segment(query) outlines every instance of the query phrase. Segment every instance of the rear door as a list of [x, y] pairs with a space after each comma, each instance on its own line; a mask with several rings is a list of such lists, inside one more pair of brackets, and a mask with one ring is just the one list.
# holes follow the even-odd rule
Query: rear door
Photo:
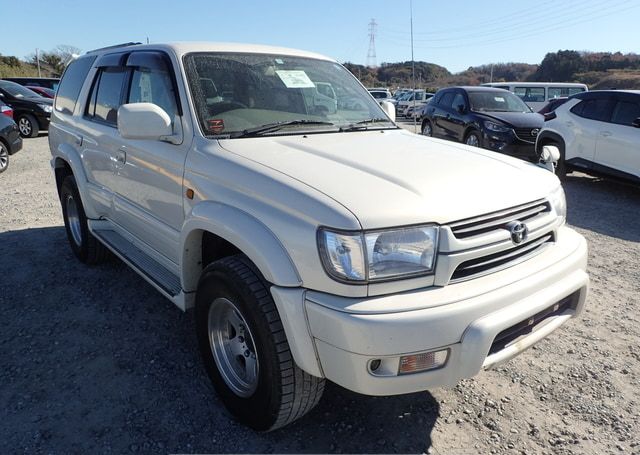
[[449, 90], [442, 94], [432, 116], [433, 120], [433, 132], [434, 136], [445, 138], [452, 138], [449, 130], [448, 119], [451, 115], [451, 107], [455, 94], [454, 90]]
[[596, 145], [595, 162], [600, 165], [640, 177], [640, 129], [632, 125], [634, 121], [640, 117], [640, 96], [620, 93], [616, 97], [615, 104], [613, 108], [610, 122], [600, 126]]
[[564, 127], [570, 129], [574, 138], [573, 144], [566, 152], [566, 159], [574, 165], [581, 167], [591, 167], [591, 163], [595, 162], [596, 142], [600, 136], [600, 132], [605, 128], [610, 119], [613, 102], [612, 98], [606, 94], [602, 94], [598, 96], [591, 96], [572, 107], [569, 114], [566, 119], [562, 120], [565, 124]]

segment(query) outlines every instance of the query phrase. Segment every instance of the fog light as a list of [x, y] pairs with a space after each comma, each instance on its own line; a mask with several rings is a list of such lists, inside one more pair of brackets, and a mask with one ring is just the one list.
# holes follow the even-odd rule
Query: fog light
[[401, 357], [398, 374], [406, 374], [435, 369], [439, 368], [445, 365], [448, 357], [449, 349], [437, 351], [405, 356]]
[[381, 364], [381, 360], [379, 359], [375, 359], [370, 361], [370, 369], [373, 373], [374, 372], [379, 368]]

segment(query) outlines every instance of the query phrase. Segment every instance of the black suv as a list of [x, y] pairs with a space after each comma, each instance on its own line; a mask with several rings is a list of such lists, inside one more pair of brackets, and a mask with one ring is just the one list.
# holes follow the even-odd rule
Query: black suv
[[531, 161], [537, 162], [539, 158], [535, 148], [536, 137], [544, 122], [544, 116], [533, 112], [519, 97], [506, 90], [486, 87], [451, 87], [439, 90], [426, 107], [422, 125], [422, 134], [456, 141], [506, 154]]
[[14, 112], [13, 116], [17, 124], [22, 137], [36, 137], [40, 130], [48, 130], [49, 123], [52, 110], [53, 100], [42, 97], [29, 89], [14, 82], [4, 80], [0, 80], [0, 100], [11, 107]]

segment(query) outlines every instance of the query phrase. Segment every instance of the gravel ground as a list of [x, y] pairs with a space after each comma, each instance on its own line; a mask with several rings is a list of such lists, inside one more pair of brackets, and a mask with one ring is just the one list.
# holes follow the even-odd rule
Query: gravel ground
[[12, 157], [9, 169], [0, 176], [0, 258], [3, 268], [0, 295], [0, 410], [0, 453], [156, 453], [175, 452], [270, 453], [331, 452], [473, 454], [499, 453], [544, 454], [640, 454], [640, 305], [640, 189], [582, 175], [571, 175], [565, 186], [569, 207], [568, 221], [589, 240], [592, 287], [585, 314], [503, 367], [461, 382], [454, 388], [396, 397], [375, 398], [358, 395], [329, 384], [321, 404], [304, 419], [271, 434], [258, 434], [235, 423], [217, 399], [198, 357], [191, 313], [184, 314], [116, 259], [98, 267], [86, 267], [74, 259], [66, 240], [51, 170], [46, 136], [25, 141], [24, 150]]

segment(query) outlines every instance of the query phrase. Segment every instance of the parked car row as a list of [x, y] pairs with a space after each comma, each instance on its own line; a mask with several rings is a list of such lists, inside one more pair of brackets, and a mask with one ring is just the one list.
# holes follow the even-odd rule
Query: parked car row
[[52, 110], [52, 99], [42, 96], [30, 89], [15, 82], [4, 80], [0, 80], [0, 100], [13, 109], [13, 116], [19, 128], [20, 135], [25, 138], [29, 138], [36, 137], [40, 131], [48, 130], [49, 123]]
[[12, 109], [0, 100], [0, 173], [4, 172], [9, 167], [9, 156], [18, 152], [22, 147], [22, 139], [17, 125], [13, 120], [13, 109]]

